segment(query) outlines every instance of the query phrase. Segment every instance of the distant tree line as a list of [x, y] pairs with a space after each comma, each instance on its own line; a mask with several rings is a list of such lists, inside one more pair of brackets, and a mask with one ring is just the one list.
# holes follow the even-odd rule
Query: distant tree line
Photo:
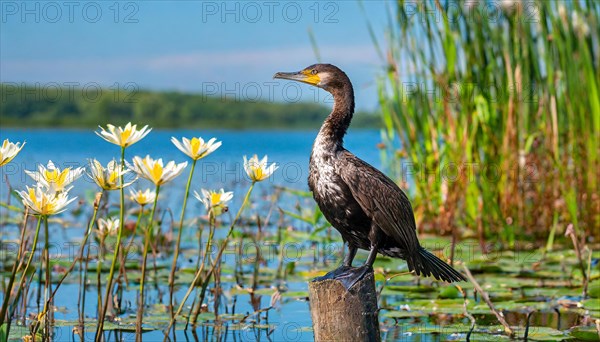
[[[319, 126], [330, 110], [325, 106], [313, 103], [280, 103], [231, 100], [199, 94], [191, 94], [175, 92], [143, 91], [125, 87], [118, 89], [91, 87], [76, 88], [63, 85], [50, 86], [20, 85], [3, 82], [0, 86], [0, 123], [5, 127], [93, 127], [107, 123], [122, 124], [130, 121], [155, 127], [174, 128], [183, 127], [190, 128], [194, 127], [234, 129], [259, 128], [313, 128]], [[378, 116], [368, 113], [357, 113], [352, 128], [370, 128], [377, 127], [380, 121]]]

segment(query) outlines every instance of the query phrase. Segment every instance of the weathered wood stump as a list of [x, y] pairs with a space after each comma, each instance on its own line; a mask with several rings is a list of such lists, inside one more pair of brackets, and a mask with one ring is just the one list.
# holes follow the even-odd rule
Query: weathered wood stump
[[309, 282], [309, 296], [310, 308], [313, 325], [315, 341], [380, 341], [380, 334], [378, 316], [377, 298], [373, 273], [369, 272], [363, 279], [357, 282], [348, 292], [340, 281], [331, 279]]

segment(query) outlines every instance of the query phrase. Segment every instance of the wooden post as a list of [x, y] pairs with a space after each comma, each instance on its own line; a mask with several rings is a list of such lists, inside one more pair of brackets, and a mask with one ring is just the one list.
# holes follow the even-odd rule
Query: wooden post
[[309, 283], [309, 300], [315, 341], [381, 341], [380, 334], [378, 316], [377, 298], [373, 273], [369, 272], [365, 277], [354, 285], [348, 292], [339, 280], [330, 280], [314, 281]]

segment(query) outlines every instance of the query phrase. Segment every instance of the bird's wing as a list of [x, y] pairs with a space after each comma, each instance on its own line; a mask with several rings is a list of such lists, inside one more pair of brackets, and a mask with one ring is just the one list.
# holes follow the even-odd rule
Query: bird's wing
[[339, 163], [338, 174], [350, 189], [353, 196], [365, 212], [384, 233], [394, 239], [405, 250], [409, 252], [418, 249], [419, 245], [413, 211], [409, 200], [402, 190], [390, 179], [377, 169], [357, 157], [348, 151], [344, 150], [338, 153]]

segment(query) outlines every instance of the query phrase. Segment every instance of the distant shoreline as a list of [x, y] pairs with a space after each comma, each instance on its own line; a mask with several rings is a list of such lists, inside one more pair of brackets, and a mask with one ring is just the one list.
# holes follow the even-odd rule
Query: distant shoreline
[[[275, 127], [261, 128], [257, 127], [239, 128], [215, 127], [160, 127], [149, 125], [153, 130], [166, 132], [171, 131], [198, 131], [225, 132], [272, 132], [276, 131], [281, 132], [315, 132], [315, 136], [320, 126], [310, 127]], [[104, 127], [107, 123], [101, 123], [95, 126], [43, 126], [9, 125], [2, 124], [2, 117], [0, 117], [0, 132], [5, 131], [47, 131], [58, 130], [75, 132], [80, 131], [88, 132], [96, 129], [100, 126]], [[351, 124], [349, 131], [378, 131], [381, 127], [357, 127]], [[132, 124], [144, 125], [144, 123], [132, 122]]]
[[[199, 94], [159, 91], [137, 90], [130, 92], [105, 88], [98, 88], [95, 93], [88, 93], [85, 89], [56, 87], [46, 88], [27, 85], [18, 86], [8, 83], [0, 83], [0, 119], [2, 127], [41, 128], [50, 128], [54, 127], [87, 129], [107, 124], [121, 125], [131, 122], [155, 127], [179, 129], [192, 128], [241, 130], [254, 129], [277, 130], [293, 130], [314, 129], [319, 128], [331, 109], [323, 104], [302, 102], [292, 103], [283, 103], [260, 101], [245, 101], [233, 100]], [[373, 113], [358, 112], [353, 121], [353, 128], [370, 129], [381, 127], [381, 119]]]

